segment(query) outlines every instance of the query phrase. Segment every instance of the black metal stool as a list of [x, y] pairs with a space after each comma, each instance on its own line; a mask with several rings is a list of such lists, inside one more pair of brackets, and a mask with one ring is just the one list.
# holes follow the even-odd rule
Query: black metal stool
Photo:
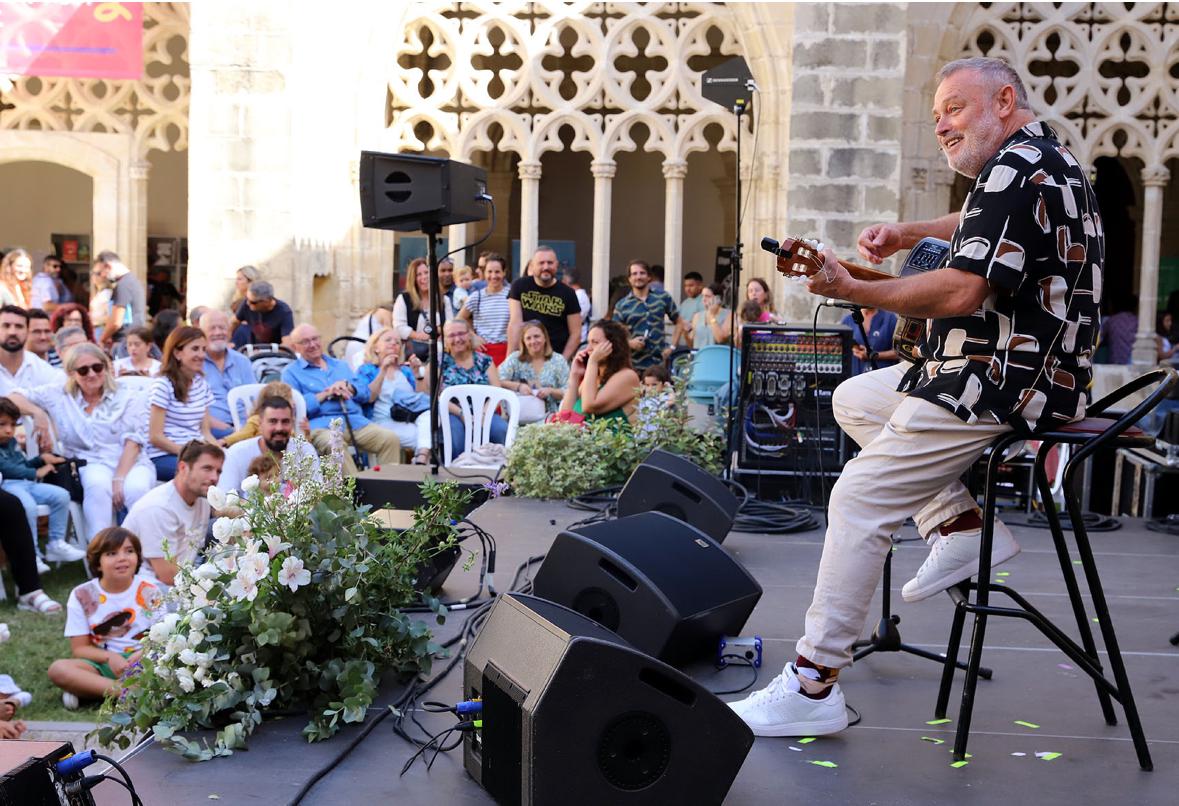
[[[1074, 487], [1075, 476], [1087, 459], [1103, 448], [1153, 444], [1153, 438], [1134, 425], [1168, 395], [1179, 379], [1179, 373], [1172, 369], [1158, 369], [1143, 375], [1091, 405], [1086, 419], [1035, 436], [1042, 440], [1034, 466], [1035, 481], [1041, 493], [1060, 566], [1080, 634], [1080, 646], [1012, 588], [990, 586], [997, 473], [1007, 447], [1027, 436], [1016, 431], [1001, 437], [992, 444], [987, 469], [978, 582], [965, 581], [947, 591], [956, 604], [935, 712], [937, 718], [945, 718], [966, 613], [973, 613], [975, 618], [953, 753], [956, 761], [965, 757], [988, 616], [1018, 617], [1029, 621], [1093, 679], [1106, 724], [1117, 724], [1111, 698], [1122, 705], [1141, 769], [1152, 770], [1152, 762], [1128, 680]], [[1064, 497], [1078, 552], [1114, 679], [1111, 683], [1103, 671], [1059, 516], [1051, 495], [1051, 483], [1045, 472], [1045, 460], [1050, 447], [1061, 443], [1075, 446], [1064, 472]], [[1102, 417], [1113, 405], [1152, 385], [1157, 386], [1142, 402], [1116, 420]], [[1000, 607], [989, 604], [991, 590], [1008, 595], [1018, 607]], [[975, 601], [970, 601], [969, 592], [975, 590]]]

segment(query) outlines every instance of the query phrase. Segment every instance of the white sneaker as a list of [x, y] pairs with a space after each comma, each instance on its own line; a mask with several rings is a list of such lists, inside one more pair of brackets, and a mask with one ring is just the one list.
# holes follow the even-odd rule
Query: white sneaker
[[[977, 574], [978, 570], [982, 530], [979, 528], [955, 532], [937, 538], [932, 544], [929, 555], [912, 579], [902, 587], [902, 597], [907, 602], [916, 602], [943, 591]], [[991, 566], [995, 567], [1017, 555], [1021, 550], [1007, 526], [996, 518], [994, 525]]]
[[50, 541], [46, 546], [44, 553], [45, 559], [52, 562], [74, 562], [84, 559], [86, 555], [84, 551], [67, 543], [63, 540], [58, 540], [54, 541]]
[[36, 567], [39, 575], [49, 574], [52, 569], [42, 558], [38, 557], [36, 559]]
[[838, 684], [834, 684], [826, 697], [820, 700], [812, 699], [802, 694], [794, 663], [788, 663], [782, 673], [776, 677], [764, 688], [741, 700], [728, 703], [730, 707], [751, 729], [758, 737], [817, 736], [839, 732], [849, 726], [844, 697]]
[[67, 691], [62, 691], [62, 704], [65, 709], [71, 711], [77, 710], [80, 706], [79, 698], [74, 694]]

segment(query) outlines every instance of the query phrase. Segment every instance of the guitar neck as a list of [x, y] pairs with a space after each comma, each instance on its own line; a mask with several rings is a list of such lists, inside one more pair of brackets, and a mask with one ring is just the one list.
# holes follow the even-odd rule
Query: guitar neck
[[895, 275], [843, 260], [838, 260], [839, 264], [853, 277], [859, 280], [868, 281], [874, 281], [890, 279], [897, 279]]

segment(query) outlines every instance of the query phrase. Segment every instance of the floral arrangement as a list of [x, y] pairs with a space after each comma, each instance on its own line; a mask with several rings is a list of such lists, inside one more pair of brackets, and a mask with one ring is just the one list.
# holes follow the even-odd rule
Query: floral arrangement
[[[363, 721], [385, 671], [408, 674], [428, 671], [436, 646], [425, 622], [408, 617], [401, 609], [423, 601], [412, 585], [418, 568], [434, 554], [456, 544], [455, 522], [462, 517], [470, 495], [453, 483], [424, 485], [425, 504], [415, 511], [415, 526], [397, 535], [385, 532], [367, 510], [354, 505], [352, 482], [342, 477], [338, 439], [332, 457], [324, 459], [320, 473], [290, 449], [284, 453], [281, 484], [245, 479], [240, 492], [209, 489], [210, 505], [228, 515], [213, 523], [214, 542], [201, 565], [181, 568], [166, 601], [169, 612], [152, 626], [121, 695], [103, 706], [109, 722], [95, 731], [101, 743], [125, 747], [146, 731], [164, 746], [191, 760], [205, 760], [243, 748], [268, 711], [305, 711], [310, 718], [303, 732], [309, 742], [330, 738], [343, 724]], [[216, 729], [213, 742], [184, 737], [184, 731]], [[439, 623], [445, 610], [436, 606]]]

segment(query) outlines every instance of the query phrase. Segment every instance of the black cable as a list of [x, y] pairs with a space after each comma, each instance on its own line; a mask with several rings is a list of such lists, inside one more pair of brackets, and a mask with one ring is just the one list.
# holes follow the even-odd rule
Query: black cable
[[845, 708], [854, 715], [854, 720], [849, 721], [848, 726], [849, 728], [858, 724], [862, 721], [862, 716], [858, 710], [849, 704], [845, 704]]
[[142, 800], [137, 793], [130, 777], [119, 762], [108, 756], [101, 754], [95, 753], [94, 757], [107, 763], [113, 768], [118, 771], [123, 780], [125, 787], [129, 792], [131, 796], [133, 806], [143, 806]]
[[[744, 685], [738, 688], [711, 691], [712, 694], [719, 696], [740, 693], [745, 691], [755, 685], [758, 679], [759, 669], [755, 664], [743, 655], [733, 654], [723, 654], [716, 664], [717, 673], [713, 676], [715, 677], [729, 668], [736, 668], [747, 667], [753, 670], [752, 678]], [[719, 660], [728, 660], [728, 664], [720, 665]]]
[[465, 244], [451, 251], [446, 253], [439, 259], [439, 263], [453, 255], [471, 248], [477, 247], [486, 241], [494, 233], [496, 222], [496, 208], [493, 197], [486, 196], [480, 199], [489, 205], [491, 213], [490, 227], [479, 239], [469, 244]]

